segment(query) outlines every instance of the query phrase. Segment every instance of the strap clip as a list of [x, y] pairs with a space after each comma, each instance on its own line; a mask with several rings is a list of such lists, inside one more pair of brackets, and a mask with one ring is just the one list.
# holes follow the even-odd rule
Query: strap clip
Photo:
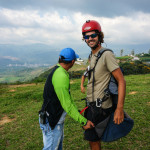
[[96, 107], [101, 107], [102, 103], [102, 99], [98, 98], [96, 100]]

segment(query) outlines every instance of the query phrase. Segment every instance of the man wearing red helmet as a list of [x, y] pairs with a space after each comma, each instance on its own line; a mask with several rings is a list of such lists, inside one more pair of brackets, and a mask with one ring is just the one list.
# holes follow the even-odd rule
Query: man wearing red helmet
[[[90, 68], [91, 70], [90, 75], [90, 79], [87, 86], [87, 101], [90, 107], [86, 110], [85, 115], [87, 119], [92, 121], [95, 125], [95, 127], [98, 123], [103, 121], [114, 111], [114, 122], [115, 124], [119, 124], [123, 122], [124, 118], [124, 114], [123, 110], [125, 95], [126, 88], [126, 84], [122, 73], [114, 55], [111, 51], [105, 51], [101, 57], [98, 61], [96, 67], [95, 64], [97, 58], [98, 52], [104, 49], [101, 44], [104, 43], [104, 35], [98, 22], [93, 20], [88, 20], [83, 24], [82, 28], [82, 32], [83, 38], [87, 44], [91, 49], [91, 55]], [[111, 75], [113, 75], [116, 80], [117, 80], [118, 84], [118, 101], [116, 109], [114, 110], [113, 111], [113, 106], [111, 97], [110, 97], [100, 105], [102, 109], [101, 110], [100, 112], [100, 108], [97, 104], [97, 100], [99, 99], [103, 99], [104, 95], [104, 91], [108, 86]], [[88, 140], [91, 148], [93, 150], [100, 150], [101, 148], [101, 142], [100, 144], [101, 137], [98, 136], [95, 130], [95, 128], [88, 130], [85, 131], [84, 136], [85, 140]], [[94, 73], [94, 77], [93, 75], [93, 71], [94, 65], [95, 66]]]

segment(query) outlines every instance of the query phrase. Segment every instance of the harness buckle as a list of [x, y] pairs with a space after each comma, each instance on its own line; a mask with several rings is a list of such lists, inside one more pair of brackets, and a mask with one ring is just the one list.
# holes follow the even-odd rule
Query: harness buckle
[[108, 98], [110, 97], [110, 94], [107, 90], [105, 93], [105, 97]]
[[107, 88], [105, 91], [104, 89], [104, 98], [102, 99], [108, 99], [110, 96], [110, 92]]
[[96, 100], [96, 107], [101, 107], [102, 103], [102, 99], [98, 98]]

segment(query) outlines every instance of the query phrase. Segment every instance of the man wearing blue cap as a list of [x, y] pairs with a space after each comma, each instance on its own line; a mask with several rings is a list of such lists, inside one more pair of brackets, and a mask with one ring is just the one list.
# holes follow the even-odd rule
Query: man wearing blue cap
[[44, 146], [43, 150], [62, 150], [63, 134], [64, 122], [66, 114], [67, 114], [74, 119], [74, 120], [79, 122], [85, 130], [94, 127], [94, 124], [90, 121], [85, 118], [79, 113], [77, 108], [74, 102], [71, 98], [70, 93], [69, 75], [67, 71], [73, 66], [76, 59], [76, 58], [80, 58], [79, 57], [72, 48], [66, 48], [62, 50], [61, 51], [59, 57], [59, 62], [53, 69], [50, 73], [45, 84], [43, 95], [44, 101], [41, 109], [39, 112], [39, 116], [40, 127], [42, 131], [43, 135], [43, 140]]

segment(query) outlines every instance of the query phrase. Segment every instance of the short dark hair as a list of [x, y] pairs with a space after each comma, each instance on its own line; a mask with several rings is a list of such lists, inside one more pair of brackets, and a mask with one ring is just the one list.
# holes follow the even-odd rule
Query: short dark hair
[[98, 33], [100, 43], [104, 43], [104, 34], [101, 30], [101, 32], [98, 32], [96, 29], [96, 33]]
[[63, 63], [68, 64], [73, 62], [71, 61], [67, 61], [63, 60], [66, 58], [63, 56], [60, 57], [58, 62], [61, 63]]

